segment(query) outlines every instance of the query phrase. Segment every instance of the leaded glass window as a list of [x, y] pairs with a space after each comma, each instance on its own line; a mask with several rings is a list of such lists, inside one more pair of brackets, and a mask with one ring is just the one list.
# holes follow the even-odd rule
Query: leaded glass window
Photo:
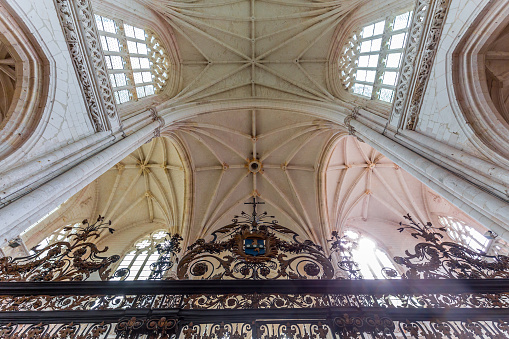
[[350, 251], [353, 261], [357, 263], [361, 274], [364, 279], [383, 279], [387, 278], [383, 274], [384, 267], [390, 269], [397, 271], [392, 261], [386, 252], [378, 247], [376, 243], [371, 239], [354, 230], [346, 230], [344, 234], [352, 245]]
[[365, 26], [358, 30], [344, 46], [342, 56], [339, 61], [341, 80], [345, 89], [357, 95], [370, 99], [392, 103], [402, 62], [402, 58], [408, 36], [408, 32], [413, 12], [407, 12], [396, 16], [391, 16], [387, 18]]
[[168, 77], [168, 71], [169, 63], [164, 50], [155, 35], [150, 31], [125, 23], [121, 20], [95, 15], [96, 23], [99, 32], [106, 65], [113, 90], [116, 103], [120, 104], [130, 101], [134, 101], [158, 93], [165, 84]]
[[159, 257], [156, 247], [157, 244], [164, 242], [167, 232], [164, 230], [158, 230], [136, 241], [132, 248], [125, 255], [117, 269], [122, 269], [127, 268], [130, 270], [130, 274], [126, 280], [146, 280], [149, 278], [151, 271], [151, 266]]

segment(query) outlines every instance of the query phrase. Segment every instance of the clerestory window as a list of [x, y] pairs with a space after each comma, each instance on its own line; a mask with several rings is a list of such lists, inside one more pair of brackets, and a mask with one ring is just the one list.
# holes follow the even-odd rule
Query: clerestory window
[[117, 269], [129, 268], [129, 276], [124, 280], [146, 280], [149, 278], [151, 271], [151, 264], [155, 263], [159, 257], [156, 245], [164, 242], [168, 231], [162, 230], [158, 230], [136, 241], [132, 249], [129, 250], [122, 260]]
[[[46, 237], [38, 243], [36, 247], [40, 250], [50, 245], [54, 244], [58, 242], [72, 242], [70, 237], [72, 234], [76, 234], [82, 225], [81, 223], [72, 223], [74, 224], [69, 224], [55, 231]], [[36, 253], [31, 249], [30, 254]], [[46, 251], [42, 254], [45, 255]]]
[[108, 18], [100, 15], [95, 15], [96, 22], [99, 32], [106, 65], [113, 90], [116, 103], [120, 104], [140, 99], [158, 93], [164, 86], [168, 77], [168, 71], [169, 63], [164, 50], [155, 35], [150, 31], [125, 23], [121, 20]]
[[487, 252], [489, 248], [490, 244], [490, 239], [487, 238], [482, 234], [472, 227], [468, 225], [464, 222], [455, 218], [448, 216], [439, 216], [438, 218], [441, 225], [445, 227], [449, 236], [452, 240], [472, 249], [476, 251]]
[[344, 235], [351, 244], [355, 244], [350, 250], [352, 260], [358, 264], [362, 278], [367, 279], [386, 279], [387, 277], [383, 275], [384, 269], [390, 269], [397, 271], [392, 261], [384, 250], [380, 249], [372, 239], [362, 235], [358, 232], [353, 230], [345, 230]]
[[392, 103], [402, 62], [402, 58], [408, 36], [408, 32], [412, 16], [412, 11], [395, 16], [390, 16], [385, 19], [363, 27], [353, 34], [352, 38], [344, 45], [342, 56], [339, 61], [341, 80], [345, 89], [357, 95], [370, 99]]

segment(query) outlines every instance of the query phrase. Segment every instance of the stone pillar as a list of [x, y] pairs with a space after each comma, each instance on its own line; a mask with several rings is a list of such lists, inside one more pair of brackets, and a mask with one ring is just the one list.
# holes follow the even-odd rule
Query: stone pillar
[[87, 185], [129, 154], [141, 145], [154, 137], [154, 133], [160, 126], [160, 121], [154, 121], [96, 154], [88, 157], [73, 167], [6, 206], [0, 209], [1, 220], [0, 233], [0, 248], [9, 240], [14, 238], [33, 223]]
[[453, 204], [489, 229], [497, 233], [504, 239], [509, 239], [509, 202], [481, 189], [476, 185], [464, 178], [436, 163], [427, 159], [414, 151], [382, 134], [361, 121], [356, 120], [359, 114], [357, 109], [345, 120], [350, 133], [369, 144], [426, 185], [434, 190]]

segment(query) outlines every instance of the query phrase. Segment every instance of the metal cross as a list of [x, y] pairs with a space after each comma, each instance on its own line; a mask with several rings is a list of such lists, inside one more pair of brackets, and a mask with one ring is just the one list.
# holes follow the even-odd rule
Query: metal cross
[[253, 196], [253, 202], [247, 202], [243, 204], [249, 204], [253, 205], [253, 214], [252, 212], [253, 217], [256, 217], [257, 214], [256, 209], [256, 205], [261, 204], [266, 204], [263, 202], [258, 202], [257, 203], [256, 198], [257, 197]]

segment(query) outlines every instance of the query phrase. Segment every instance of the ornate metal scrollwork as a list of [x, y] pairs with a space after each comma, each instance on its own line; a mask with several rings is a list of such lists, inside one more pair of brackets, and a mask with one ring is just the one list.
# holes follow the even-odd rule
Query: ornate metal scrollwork
[[362, 334], [371, 334], [373, 338], [389, 338], [391, 334], [393, 334], [395, 330], [395, 325], [393, 320], [385, 316], [376, 314], [372, 315], [365, 315], [353, 316], [346, 313], [342, 316], [334, 319], [334, 324], [336, 332], [343, 338], [357, 338], [362, 337]]
[[151, 265], [151, 273], [148, 280], [159, 280], [163, 278], [164, 273], [170, 270], [178, 260], [177, 254], [181, 252], [180, 242], [184, 239], [178, 234], [173, 235], [169, 234], [168, 235], [164, 242], [156, 245], [156, 249], [159, 255], [158, 260]]
[[[99, 238], [101, 229], [108, 229], [112, 234], [115, 230], [110, 227], [111, 222], [104, 222], [104, 218], [100, 216], [92, 225], [86, 220], [82, 221], [83, 226], [75, 233], [69, 235], [70, 241], [60, 241], [49, 245], [43, 248], [33, 247], [33, 254], [25, 257], [15, 258], [8, 257], [0, 258], [0, 281], [77, 281], [86, 280], [93, 272], [98, 272], [101, 280], [109, 280], [111, 271], [110, 266], [121, 258], [117, 255], [106, 257], [98, 255], [107, 251], [108, 247], [100, 250], [89, 240]], [[123, 275], [127, 272], [121, 272], [115, 275]]]
[[[331, 253], [336, 253], [340, 257], [337, 264], [338, 268], [346, 273], [348, 279], [361, 279], [362, 275], [360, 274], [360, 270], [357, 263], [353, 261], [353, 257], [351, 251], [351, 247], [357, 245], [354, 244], [344, 236], [340, 237], [337, 231], [332, 231], [332, 238], [327, 242], [330, 242], [330, 249]], [[329, 256], [329, 260], [332, 260], [332, 256], [333, 255]], [[340, 276], [339, 279], [344, 278]]]
[[190, 279], [194, 278], [209, 279], [330, 279], [334, 277], [334, 270], [328, 258], [324, 255], [322, 247], [309, 240], [299, 241], [297, 233], [283, 226], [279, 225], [273, 216], [268, 216], [266, 212], [260, 214], [256, 213], [256, 205], [262, 203], [253, 201], [253, 211], [251, 215], [244, 212], [239, 216], [235, 216], [232, 223], [221, 228], [212, 233], [213, 239], [207, 242], [203, 239], [198, 240], [188, 248], [177, 269], [178, 279]]
[[[501, 255], [495, 256], [491, 256], [484, 253], [475, 251], [455, 242], [442, 242], [443, 236], [442, 232], [447, 232], [444, 227], [434, 228], [430, 222], [424, 225], [414, 221], [410, 215], [404, 216], [409, 222], [409, 224], [400, 223], [399, 231], [403, 232], [406, 228], [412, 231], [411, 235], [417, 239], [423, 239], [426, 241], [416, 245], [413, 254], [405, 250], [406, 257], [400, 257], [398, 256], [394, 258], [395, 262], [407, 268], [406, 272], [402, 275], [403, 278], [412, 279], [416, 278], [421, 279], [437, 279], [441, 278], [464, 279], [474, 279], [509, 278], [509, 257]], [[393, 277], [396, 272], [389, 272]]]
[[132, 317], [130, 318], [120, 319], [115, 328], [116, 338], [137, 338], [141, 335], [148, 335], [148, 338], [170, 339], [177, 331], [178, 320], [177, 319], [162, 317], [154, 318], [140, 318]]

